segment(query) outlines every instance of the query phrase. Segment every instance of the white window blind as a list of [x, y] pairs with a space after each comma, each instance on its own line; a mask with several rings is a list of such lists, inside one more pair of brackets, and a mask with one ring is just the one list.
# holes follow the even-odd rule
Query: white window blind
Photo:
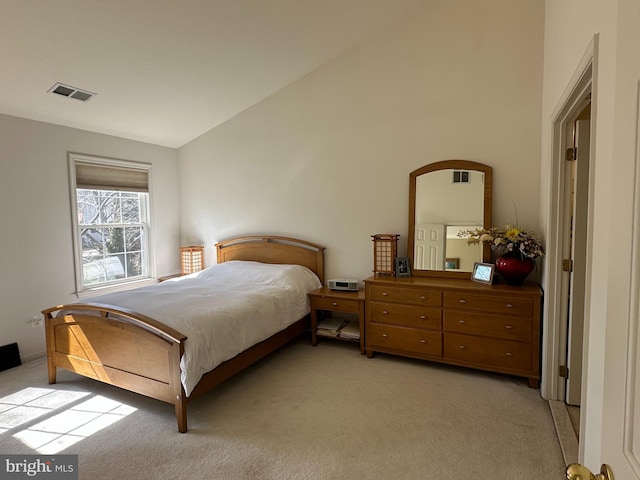
[[85, 163], [77, 162], [75, 165], [76, 187], [80, 188], [96, 190], [113, 190], [139, 192], [149, 192], [148, 169], [131, 168], [113, 165], [104, 165], [93, 163]]

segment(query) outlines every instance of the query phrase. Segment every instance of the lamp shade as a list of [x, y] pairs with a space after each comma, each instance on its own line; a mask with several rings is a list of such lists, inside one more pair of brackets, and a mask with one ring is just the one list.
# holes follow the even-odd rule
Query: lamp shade
[[182, 275], [185, 275], [199, 271], [204, 269], [204, 246], [189, 246], [180, 248], [181, 256], [181, 261]]
[[376, 275], [381, 274], [393, 275], [395, 268], [395, 258], [397, 257], [398, 239], [400, 235], [396, 234], [375, 234], [377, 235], [372, 235], [373, 247], [374, 266], [373, 271]]

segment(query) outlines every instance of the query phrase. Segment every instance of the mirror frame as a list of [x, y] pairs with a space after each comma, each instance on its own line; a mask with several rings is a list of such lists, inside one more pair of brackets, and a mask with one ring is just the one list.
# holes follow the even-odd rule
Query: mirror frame
[[[454, 272], [443, 270], [425, 270], [413, 268], [415, 255], [414, 248], [416, 200], [416, 187], [417, 177], [430, 172], [449, 169], [462, 170], [472, 170], [484, 172], [484, 205], [483, 224], [484, 228], [490, 228], [492, 224], [492, 167], [481, 163], [465, 160], [445, 160], [425, 165], [417, 169], [410, 173], [409, 205], [408, 255], [412, 268], [412, 275], [417, 276], [439, 277], [444, 278], [470, 278], [472, 272]], [[489, 244], [483, 243], [483, 262], [488, 263], [491, 258], [491, 250]]]

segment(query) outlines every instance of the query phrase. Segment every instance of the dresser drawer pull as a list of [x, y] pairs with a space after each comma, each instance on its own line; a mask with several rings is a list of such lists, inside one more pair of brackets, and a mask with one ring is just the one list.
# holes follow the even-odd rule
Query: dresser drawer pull
[[423, 315], [422, 316], [421, 314], [420, 319], [423, 320], [427, 319], [427, 316]]
[[332, 302], [333, 307], [334, 306], [338, 306], [338, 303], [336, 302]]
[[506, 307], [509, 308], [513, 308], [513, 304], [506, 304]]
[[510, 325], [506, 325], [505, 328], [507, 329], [511, 329], [514, 328]]
[[422, 339], [421, 338], [420, 343], [425, 344], [428, 342], [424, 339]]
[[381, 312], [383, 315], [388, 315], [388, 311], [384, 310]]
[[511, 356], [514, 355], [510, 352], [506, 352], [506, 356]]
[[388, 292], [382, 292], [382, 296], [388, 296], [389, 295]]
[[467, 302], [465, 299], [461, 299], [460, 298], [459, 303], [464, 304], [468, 303]]
[[383, 338], [388, 338], [388, 334], [384, 333], [382, 335]]
[[425, 296], [421, 296], [420, 299], [421, 300], [426, 300], [426, 297]]
[[466, 346], [464, 345], [459, 345], [459, 349], [464, 350], [466, 349]]
[[468, 323], [464, 320], [459, 320], [459, 323], [461, 324], [465, 324]]

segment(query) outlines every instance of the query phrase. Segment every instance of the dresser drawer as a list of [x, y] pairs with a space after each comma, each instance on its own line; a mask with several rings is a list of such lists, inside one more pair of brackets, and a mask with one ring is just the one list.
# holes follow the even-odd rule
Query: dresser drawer
[[311, 296], [311, 303], [314, 308], [321, 310], [338, 311], [348, 313], [359, 313], [359, 300], [328, 298], [317, 296]]
[[498, 367], [512, 370], [531, 371], [531, 345], [516, 342], [448, 333], [444, 333], [444, 357], [471, 364]]
[[439, 308], [415, 306], [388, 303], [374, 302], [370, 302], [367, 316], [371, 322], [389, 324], [438, 330], [442, 329], [442, 310]]
[[533, 300], [529, 297], [513, 297], [493, 294], [491, 295], [485, 295], [452, 291], [445, 291], [443, 298], [443, 303], [445, 308], [450, 308], [479, 311], [489, 312], [513, 315], [531, 316], [533, 311]]
[[446, 310], [444, 314], [444, 331], [449, 332], [499, 338], [500, 339], [512, 340], [527, 343], [531, 342], [531, 327], [532, 323], [531, 318], [510, 316], [489, 315], [481, 313], [469, 312], [461, 310]]
[[442, 334], [434, 331], [371, 323], [367, 324], [366, 339], [367, 348], [372, 347], [380, 347], [386, 349], [422, 355], [437, 356], [442, 356]]
[[407, 304], [440, 307], [442, 304], [442, 291], [438, 289], [417, 288], [407, 287], [379, 285], [371, 285], [368, 292], [370, 300], [388, 302], [404, 303]]

